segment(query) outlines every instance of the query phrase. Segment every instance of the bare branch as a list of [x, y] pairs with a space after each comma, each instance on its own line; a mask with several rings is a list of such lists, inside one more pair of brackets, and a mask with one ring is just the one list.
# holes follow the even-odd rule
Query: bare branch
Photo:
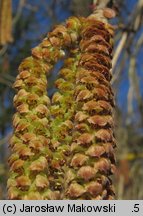
[[127, 108], [128, 114], [127, 123], [130, 123], [130, 117], [132, 116], [133, 112], [133, 107], [134, 91], [134, 79], [135, 63], [135, 59], [132, 57], [131, 56], [130, 62], [128, 74], [129, 80], [129, 87], [127, 99], [128, 103], [127, 104]]
[[12, 83], [8, 81], [3, 78], [0, 77], [0, 83], [7, 85], [8, 87], [12, 87]]
[[7, 50], [8, 47], [7, 44], [5, 44], [0, 51], [0, 56], [3, 56]]
[[121, 78], [121, 73], [123, 70], [125, 66], [125, 64], [127, 60], [127, 54], [128, 53], [124, 52], [122, 58], [120, 62], [120, 66], [115, 68], [114, 71], [114, 72], [111, 82], [112, 85], [116, 83], [120, 83], [119, 82]]
[[8, 135], [1, 139], [0, 140], [0, 146], [3, 145], [8, 142], [12, 134], [10, 132]]
[[105, 8], [110, 1], [111, 0], [93, 0], [93, 2], [96, 6], [96, 9], [101, 9]]
[[13, 26], [15, 26], [15, 25], [19, 19], [21, 15], [23, 7], [24, 7], [25, 1], [26, 0], [20, 0], [19, 3], [16, 15], [15, 16], [13, 19]]
[[119, 42], [114, 54], [112, 62], [112, 70], [113, 72], [115, 68], [119, 58], [124, 47], [127, 39], [128, 33], [126, 32], [124, 32], [122, 36], [120, 41]]

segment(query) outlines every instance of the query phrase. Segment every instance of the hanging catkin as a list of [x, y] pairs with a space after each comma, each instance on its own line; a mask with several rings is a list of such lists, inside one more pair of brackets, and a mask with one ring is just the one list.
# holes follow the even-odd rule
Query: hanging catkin
[[[87, 18], [79, 18], [73, 17], [68, 19], [65, 25], [59, 25], [43, 40], [41, 44], [32, 50], [32, 56], [24, 60], [19, 67], [19, 74], [14, 85], [18, 92], [14, 98], [14, 104], [17, 111], [13, 119], [14, 132], [10, 142], [12, 153], [9, 159], [10, 169], [10, 176], [8, 182], [8, 193], [9, 199], [110, 199], [114, 199], [114, 190], [110, 176], [114, 171], [115, 167], [114, 150], [115, 145], [114, 130], [114, 126], [112, 112], [114, 105], [113, 93], [110, 82], [111, 78], [111, 67], [113, 43], [113, 27], [108, 24], [107, 20], [110, 10], [101, 10]], [[46, 75], [53, 67], [57, 61], [64, 57], [64, 67], [59, 72], [60, 76], [55, 83], [57, 90], [51, 100], [47, 94], [47, 80]]]
[[111, 181], [109, 177], [113, 172], [115, 167], [114, 164], [115, 163], [114, 154], [115, 140], [113, 130], [113, 125], [112, 110], [114, 105], [113, 98], [113, 94], [110, 83], [111, 75], [110, 68], [111, 70], [111, 63], [113, 39], [113, 30], [111, 26], [95, 19], [94, 18], [87, 19], [82, 28], [81, 35], [81, 40], [79, 46], [81, 50], [81, 56], [80, 58], [76, 76], [76, 86], [74, 96], [75, 96], [76, 112], [74, 124], [76, 129], [72, 135], [73, 139], [71, 145], [72, 155], [69, 170], [66, 175], [68, 177], [65, 179], [67, 187], [65, 197], [68, 199], [114, 199], [114, 192]]
[[9, 159], [10, 169], [10, 177], [8, 181], [8, 193], [9, 199], [59, 199], [60, 195], [58, 191], [52, 191], [49, 187], [49, 181], [50, 175], [49, 171], [50, 163], [53, 157], [51, 150], [49, 149], [51, 141], [50, 130], [50, 100], [47, 95], [47, 81], [46, 76], [58, 59], [63, 58], [64, 54], [63, 48], [69, 47], [78, 40], [78, 33], [81, 27], [80, 19], [74, 18], [69, 18], [66, 23], [66, 26], [60, 25], [56, 27], [53, 31], [48, 34], [48, 37], [43, 40], [41, 44], [32, 50], [32, 56], [24, 60], [19, 67], [19, 74], [14, 85], [14, 87], [18, 92], [14, 98], [14, 104], [17, 111], [13, 119], [14, 132], [10, 142], [10, 146], [12, 150], [12, 153]]
[[0, 3], [0, 45], [4, 45], [8, 42], [11, 42], [12, 40], [12, 1], [10, 0], [1, 0]]
[[70, 50], [70, 54], [68, 58], [64, 61], [64, 65], [59, 72], [60, 77], [57, 79], [55, 84], [58, 90], [54, 95], [53, 94], [52, 101], [51, 112], [52, 118], [50, 126], [51, 130], [51, 146], [53, 150], [53, 158], [51, 161], [50, 169], [52, 173], [52, 177], [51, 186], [54, 189], [59, 189], [61, 196], [62, 199], [63, 197], [63, 192], [65, 187], [64, 176], [68, 169], [68, 163], [70, 155], [70, 149], [69, 147], [72, 140], [72, 132], [74, 127], [73, 122], [76, 111], [75, 108], [75, 103], [73, 95], [74, 93], [75, 84], [76, 70], [78, 62], [79, 56], [79, 49], [75, 47], [74, 49]]

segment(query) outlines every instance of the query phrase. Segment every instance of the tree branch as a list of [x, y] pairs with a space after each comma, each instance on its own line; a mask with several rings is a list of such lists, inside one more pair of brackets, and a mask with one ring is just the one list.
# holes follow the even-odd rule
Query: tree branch
[[93, 4], [96, 5], [96, 9], [102, 9], [106, 7], [110, 1], [111, 0], [93, 0]]
[[112, 70], [113, 72], [115, 68], [118, 60], [123, 49], [125, 45], [127, 39], [128, 33], [126, 32], [125, 31], [122, 35], [121, 40], [120, 40], [118, 45], [115, 51], [112, 62]]

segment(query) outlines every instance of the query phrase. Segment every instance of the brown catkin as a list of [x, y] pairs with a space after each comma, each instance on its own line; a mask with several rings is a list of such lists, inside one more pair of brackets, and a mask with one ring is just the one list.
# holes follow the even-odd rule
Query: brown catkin
[[[114, 151], [115, 145], [113, 114], [114, 102], [113, 93], [110, 82], [111, 78], [111, 67], [113, 43], [113, 27], [107, 23], [107, 19], [110, 11], [99, 10], [87, 18], [80, 18], [72, 17], [68, 19], [65, 25], [60, 25], [54, 28], [42, 42], [32, 50], [32, 56], [25, 59], [21, 64], [19, 68], [19, 73], [14, 84], [17, 93], [14, 98], [14, 104], [16, 111], [13, 120], [13, 125], [14, 131], [10, 143], [12, 153], [9, 159], [10, 171], [10, 176], [7, 185], [9, 199], [62, 199], [105, 200], [114, 199], [114, 191], [110, 175], [115, 171], [115, 164]], [[47, 94], [47, 75], [59, 59], [65, 58], [63, 68], [59, 71], [60, 76], [55, 83], [57, 90], [51, 100]]]
[[114, 152], [115, 140], [113, 130], [113, 121], [112, 112], [114, 104], [113, 94], [110, 83], [111, 75], [110, 68], [111, 70], [111, 64], [113, 40], [113, 29], [110, 25], [90, 17], [84, 24], [81, 34], [82, 38], [80, 42], [81, 55], [77, 69], [76, 80], [76, 86], [74, 94], [76, 106], [76, 112], [74, 125], [75, 129], [73, 135], [71, 147], [72, 156], [70, 161], [69, 168], [65, 179], [67, 187], [65, 194], [66, 199], [99, 199], [103, 200], [114, 199], [114, 191], [111, 180], [109, 176], [114, 172], [115, 166]]

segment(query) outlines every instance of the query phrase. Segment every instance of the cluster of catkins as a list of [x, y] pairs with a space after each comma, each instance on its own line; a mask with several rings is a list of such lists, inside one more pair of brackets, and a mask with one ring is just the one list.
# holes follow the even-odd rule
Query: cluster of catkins
[[[113, 95], [110, 83], [111, 77], [111, 64], [113, 40], [113, 27], [108, 23], [98, 20], [93, 16], [86, 18], [80, 18], [72, 17], [68, 19], [64, 25], [59, 25], [53, 29], [43, 41], [36, 47], [32, 51], [32, 55], [24, 60], [19, 67], [19, 73], [14, 84], [17, 93], [14, 98], [14, 105], [17, 111], [14, 115], [13, 120], [13, 125], [14, 131], [10, 143], [10, 147], [12, 152], [9, 158], [10, 174], [7, 185], [8, 189], [8, 198], [25, 200], [30, 199], [54, 200], [56, 199], [105, 200], [114, 199], [114, 191], [110, 177], [115, 169], [114, 149], [115, 145], [115, 140], [113, 130], [113, 125], [112, 110], [114, 106]], [[57, 89], [52, 98], [49, 98], [47, 92], [47, 73], [51, 71], [56, 62], [63, 57], [65, 62], [59, 72], [59, 76], [55, 83]]]

